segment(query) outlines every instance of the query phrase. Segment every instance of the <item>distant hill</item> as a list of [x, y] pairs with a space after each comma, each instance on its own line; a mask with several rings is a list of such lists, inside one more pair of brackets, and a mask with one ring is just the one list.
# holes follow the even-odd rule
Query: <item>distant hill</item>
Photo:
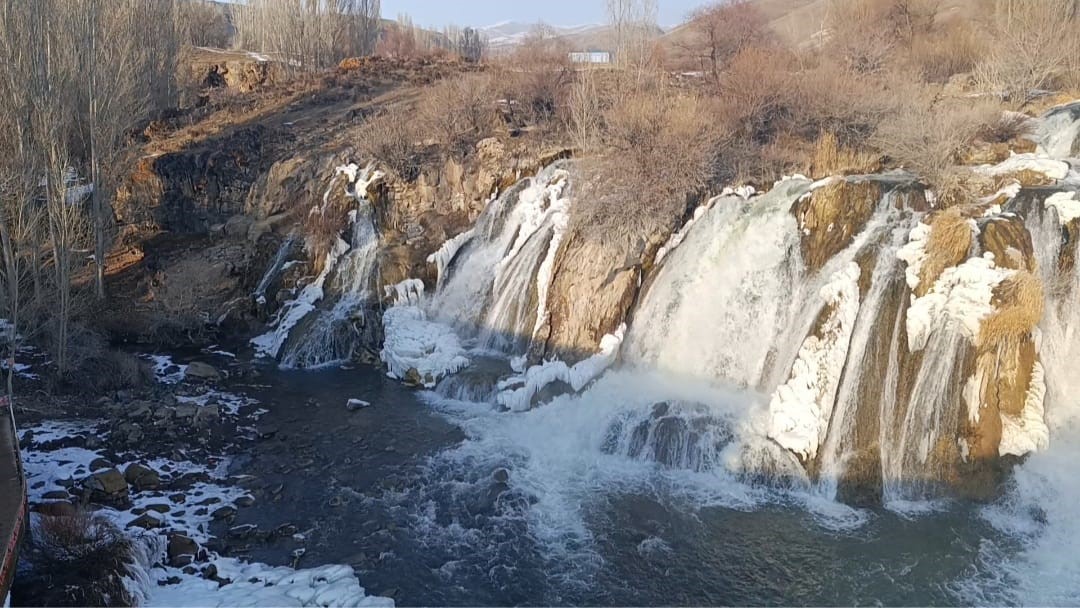
[[[574, 26], [549, 26], [558, 36], [565, 39], [572, 47], [582, 49], [597, 49], [610, 50], [611, 41], [610, 26], [603, 24], [585, 24]], [[489, 47], [493, 52], [507, 51], [521, 43], [538, 24], [512, 21], [505, 21], [477, 29], [488, 38]]]

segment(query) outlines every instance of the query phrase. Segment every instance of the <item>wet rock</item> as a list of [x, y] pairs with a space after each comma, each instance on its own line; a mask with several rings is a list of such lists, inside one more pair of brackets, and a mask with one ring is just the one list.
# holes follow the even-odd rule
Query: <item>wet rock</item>
[[504, 484], [508, 482], [509, 476], [509, 471], [505, 468], [500, 467], [494, 470], [492, 474], [492, 477], [495, 482]]
[[51, 502], [36, 504], [31, 507], [31, 511], [47, 516], [58, 517], [67, 517], [74, 516], [77, 511], [76, 507], [68, 501], [57, 501]]
[[234, 503], [237, 507], [244, 508], [248, 508], [254, 505], [255, 501], [254, 497], [248, 495], [244, 495], [235, 499]]
[[178, 419], [186, 421], [190, 421], [195, 419], [198, 413], [199, 407], [194, 405], [180, 405], [175, 408], [175, 414]]
[[416, 368], [410, 368], [406, 371], [402, 382], [407, 386], [423, 386], [424, 382], [422, 376]]
[[164, 521], [161, 515], [156, 512], [150, 511], [144, 513], [128, 524], [127, 527], [137, 527], [149, 530], [163, 527]]
[[243, 524], [229, 528], [228, 533], [228, 537], [242, 540], [250, 538], [257, 532], [257, 526], [253, 524]]
[[260, 438], [264, 439], [272, 437], [278, 433], [278, 426], [268, 423], [261, 423], [255, 426], [256, 435]]
[[238, 214], [233, 216], [227, 220], [223, 228], [224, 235], [232, 237], [246, 237], [250, 229], [254, 222], [252, 218], [242, 214]]
[[260, 487], [260, 483], [257, 477], [252, 475], [236, 475], [229, 478], [230, 485], [235, 485], [248, 490], [256, 489]]
[[154, 490], [161, 487], [161, 479], [159, 474], [154, 470], [144, 465], [137, 463], [131, 463], [125, 470], [124, 475], [124, 479], [138, 491], [150, 490]]
[[221, 379], [220, 373], [212, 366], [203, 362], [194, 361], [188, 364], [185, 373], [185, 379], [191, 380], [215, 382]]
[[128, 486], [124, 476], [115, 468], [111, 468], [101, 471], [95, 472], [81, 482], [82, 487], [89, 492], [91, 500], [108, 504], [120, 504], [126, 502], [129, 495]]
[[197, 425], [205, 427], [210, 425], [220, 420], [220, 406], [216, 404], [209, 404], [198, 409], [195, 415], [194, 420]]
[[177, 567], [185, 566], [192, 563], [199, 551], [199, 546], [197, 542], [190, 537], [177, 533], [169, 534], [167, 548], [167, 554], [170, 566]]
[[185, 503], [186, 499], [185, 495], [181, 493], [177, 493], [169, 495], [169, 500], [175, 504], [181, 504]]
[[171, 510], [170, 506], [162, 503], [156, 503], [154, 504], [150, 504], [146, 506], [146, 510], [164, 514], [167, 513]]
[[65, 501], [71, 498], [70, 494], [64, 490], [55, 490], [47, 492], [42, 495], [42, 499], [47, 500], [63, 500]]
[[235, 517], [237, 510], [236, 508], [230, 505], [226, 505], [213, 510], [210, 516], [215, 520], [223, 520]]
[[190, 472], [182, 475], [170, 483], [170, 489], [177, 490], [184, 490], [192, 488], [196, 483], [207, 483], [210, 478], [208, 474], [204, 472]]
[[149, 418], [153, 413], [153, 408], [147, 403], [141, 402], [128, 409], [126, 414], [128, 418], [139, 420]]
[[293, 524], [289, 523], [285, 523], [280, 525], [274, 529], [274, 535], [281, 537], [290, 537], [297, 533], [299, 528]]

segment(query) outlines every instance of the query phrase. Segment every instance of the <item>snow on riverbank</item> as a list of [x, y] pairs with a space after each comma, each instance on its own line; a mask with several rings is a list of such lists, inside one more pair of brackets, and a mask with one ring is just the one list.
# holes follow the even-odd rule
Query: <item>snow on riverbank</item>
[[[24, 426], [22, 448], [31, 505], [69, 502], [79, 487], [102, 480], [101, 490], [117, 497], [128, 496], [124, 507], [98, 506], [95, 512], [115, 524], [131, 540], [133, 555], [124, 584], [140, 606], [394, 606], [392, 599], [367, 595], [352, 567], [340, 564], [301, 569], [246, 562], [205, 549], [212, 544], [211, 523], [256, 500], [228, 474], [229, 459], [176, 445], [171, 454], [182, 455], [165, 458], [120, 447], [112, 441], [109, 421], [100, 419], [50, 420]], [[175, 395], [177, 408], [208, 408], [213, 399], [225, 416], [240, 416], [241, 407], [256, 404], [250, 397], [213, 389], [198, 395]], [[170, 563], [169, 538], [175, 534], [191, 540], [199, 556], [189, 567], [179, 568], [183, 561]], [[152, 357], [159, 382], [174, 384], [181, 382], [184, 369], [165, 356]], [[142, 485], [127, 473], [129, 467], [152, 471], [153, 483]], [[46, 517], [34, 512], [33, 520]], [[181, 460], [191, 452], [193, 460]], [[259, 412], [246, 414], [254, 418]]]

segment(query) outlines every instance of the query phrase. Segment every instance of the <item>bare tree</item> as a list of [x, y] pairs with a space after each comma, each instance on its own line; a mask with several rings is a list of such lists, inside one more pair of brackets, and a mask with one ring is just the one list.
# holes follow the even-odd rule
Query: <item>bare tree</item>
[[1011, 0], [997, 0], [995, 8], [994, 44], [990, 56], [976, 68], [976, 78], [982, 87], [1020, 102], [1026, 101], [1036, 90], [1052, 86], [1055, 82], [1071, 65], [1080, 51], [1080, 21], [1076, 0], [1040, 0], [1036, 2], [1018, 2]]
[[571, 88], [568, 101], [568, 115], [567, 126], [574, 140], [575, 144], [583, 153], [592, 149], [597, 140], [602, 119], [602, 110], [594, 75], [592, 70], [587, 67], [578, 72], [577, 79]]
[[701, 7], [691, 14], [687, 26], [687, 38], [677, 44], [684, 57], [696, 64], [711, 78], [714, 84], [719, 83], [722, 67], [743, 49], [768, 42], [770, 38], [767, 20], [757, 7], [747, 0], [734, 0], [729, 2], [717, 3]]
[[138, 72], [147, 67], [138, 34], [140, 26], [140, 0], [82, 0], [71, 4], [78, 12], [82, 28], [80, 44], [84, 66], [80, 71], [87, 91], [87, 104], [85, 117], [89, 172], [92, 186], [90, 197], [94, 237], [95, 291], [99, 300], [105, 297], [105, 263], [113, 215], [108, 197], [115, 191], [123, 166], [122, 157], [126, 149], [124, 139], [128, 130], [148, 113], [150, 105], [150, 88], [140, 85]]
[[651, 52], [651, 44], [658, 30], [657, 21], [657, 0], [607, 0], [608, 15], [615, 40], [615, 61], [623, 66], [642, 67], [648, 63]]
[[246, 4], [233, 6], [238, 34], [236, 42], [241, 46], [250, 50], [283, 55], [293, 65], [313, 69], [328, 67], [347, 57], [368, 55], [374, 52], [381, 25], [380, 0], [252, 0]]

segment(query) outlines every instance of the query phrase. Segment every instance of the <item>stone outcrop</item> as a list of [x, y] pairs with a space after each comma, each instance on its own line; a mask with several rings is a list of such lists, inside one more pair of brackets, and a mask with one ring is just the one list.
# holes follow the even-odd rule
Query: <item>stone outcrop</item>
[[867, 180], [837, 178], [831, 183], [817, 189], [808, 197], [799, 201], [792, 210], [802, 231], [801, 250], [804, 262], [811, 272], [819, 270], [828, 260], [848, 246], [870, 218], [880, 199], [882, 190], [879, 183]]

